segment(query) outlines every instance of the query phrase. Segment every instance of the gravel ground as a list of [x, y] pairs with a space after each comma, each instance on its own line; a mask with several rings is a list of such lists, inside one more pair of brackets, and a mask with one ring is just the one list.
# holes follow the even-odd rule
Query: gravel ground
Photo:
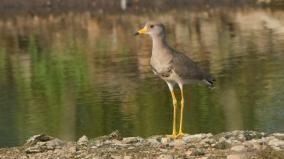
[[244, 159], [248, 158], [261, 159], [284, 159], [284, 133], [276, 133], [268, 134], [260, 132], [250, 131], [238, 131], [226, 132], [214, 135], [210, 134], [196, 134], [192, 135], [186, 134], [182, 138], [174, 140], [161, 135], [153, 136], [148, 138], [134, 137], [122, 137], [118, 131], [115, 131], [110, 134], [92, 139], [88, 139], [88, 137], [83, 136], [76, 142], [68, 142], [52, 137], [45, 135], [36, 135], [27, 140], [27, 141], [23, 146], [8, 148], [4, 148], [0, 149], [0, 158], [7, 159], [79, 159], [141, 159], [213, 159]]

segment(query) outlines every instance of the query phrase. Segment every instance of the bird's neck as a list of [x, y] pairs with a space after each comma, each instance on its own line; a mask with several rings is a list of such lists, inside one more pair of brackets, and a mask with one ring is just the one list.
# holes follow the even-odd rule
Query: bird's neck
[[153, 42], [152, 49], [152, 55], [155, 56], [155, 54], [164, 53], [168, 52], [166, 51], [161, 51], [164, 50], [168, 50], [171, 48], [168, 45], [167, 40], [166, 42], [166, 37], [164, 36], [152, 36], [152, 44]]

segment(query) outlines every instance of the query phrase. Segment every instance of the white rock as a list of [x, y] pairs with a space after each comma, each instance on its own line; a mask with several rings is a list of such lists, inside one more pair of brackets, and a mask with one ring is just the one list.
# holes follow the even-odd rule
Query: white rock
[[274, 136], [269, 136], [265, 138], [263, 138], [264, 143], [265, 142], [269, 142], [268, 141], [276, 139]]
[[71, 146], [69, 149], [70, 152], [72, 153], [76, 153], [76, 147], [75, 146]]
[[203, 157], [195, 158], [198, 159], [208, 159], [210, 157], [204, 156]]
[[284, 148], [284, 141], [282, 140], [280, 140], [275, 138], [271, 140], [268, 142], [268, 145], [275, 149], [280, 149]]
[[273, 133], [272, 135], [275, 137], [280, 140], [284, 140], [284, 133]]
[[122, 146], [120, 145], [125, 145], [123, 144], [122, 143], [120, 140], [114, 139], [113, 141], [112, 139], [112, 144]]
[[22, 156], [18, 159], [28, 159], [27, 156]]
[[82, 137], [78, 139], [78, 142], [77, 140], [78, 145], [87, 145], [88, 144], [88, 140], [87, 136], [83, 135]]
[[136, 148], [134, 146], [130, 146], [129, 148], [128, 146], [128, 150], [132, 150]]
[[122, 143], [130, 144], [131, 143], [135, 143], [143, 141], [143, 138], [139, 137], [125, 137], [127, 138], [123, 138]]
[[227, 141], [226, 140], [226, 138], [222, 137], [220, 139], [219, 137], [219, 142]]
[[237, 138], [238, 141], [244, 142], [246, 139], [244, 135], [245, 134], [239, 134]]
[[228, 159], [244, 159], [242, 155], [238, 154], [230, 154], [232, 155], [228, 155], [227, 158]]
[[111, 159], [122, 159], [122, 157], [120, 156], [115, 155], [111, 155]]
[[159, 159], [174, 159], [174, 156], [172, 155], [168, 155], [162, 154], [164, 155], [160, 155], [160, 156], [156, 158]]
[[242, 145], [239, 145], [231, 147], [232, 152], [233, 151], [240, 152], [246, 150], [246, 148]]
[[186, 156], [191, 156], [192, 152], [191, 150], [187, 150], [185, 153]]
[[132, 159], [132, 156], [124, 156], [124, 158], [122, 159]]
[[170, 138], [164, 137], [165, 138], [161, 138], [161, 143], [165, 145], [169, 143], [171, 140]]

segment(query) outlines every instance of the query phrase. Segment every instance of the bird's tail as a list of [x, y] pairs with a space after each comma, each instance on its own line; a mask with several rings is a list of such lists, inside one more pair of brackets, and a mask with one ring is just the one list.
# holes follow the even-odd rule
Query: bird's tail
[[205, 77], [203, 81], [210, 87], [208, 88], [214, 88], [214, 84], [216, 80], [210, 75], [209, 75]]

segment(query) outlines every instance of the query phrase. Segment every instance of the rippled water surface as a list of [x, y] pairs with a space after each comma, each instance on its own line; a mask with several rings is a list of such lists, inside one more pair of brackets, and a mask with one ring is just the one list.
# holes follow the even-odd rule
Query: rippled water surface
[[280, 11], [248, 10], [241, 10], [229, 11], [201, 11], [197, 12], [181, 11], [170, 11], [165, 13], [121, 14], [123, 15], [108, 14], [74, 13], [55, 15], [18, 15], [0, 18], [0, 146], [11, 146], [21, 144], [30, 136], [34, 134], [43, 133], [69, 140], [75, 140], [84, 134], [90, 137], [94, 137], [105, 134], [117, 129], [125, 136], [141, 136], [145, 137], [157, 134], [166, 134], [171, 132], [172, 116], [171, 98], [166, 84], [152, 73], [149, 64], [151, 41], [147, 36], [134, 37], [132, 32], [141, 27], [149, 19], [157, 19], [165, 23], [168, 34], [169, 43], [192, 58], [205, 70], [209, 71], [217, 79], [216, 88], [212, 90], [203, 85], [186, 85], [185, 90], [185, 132], [189, 133], [210, 132], [215, 133], [238, 129], [247, 129], [271, 132], [284, 130], [284, 12]]

